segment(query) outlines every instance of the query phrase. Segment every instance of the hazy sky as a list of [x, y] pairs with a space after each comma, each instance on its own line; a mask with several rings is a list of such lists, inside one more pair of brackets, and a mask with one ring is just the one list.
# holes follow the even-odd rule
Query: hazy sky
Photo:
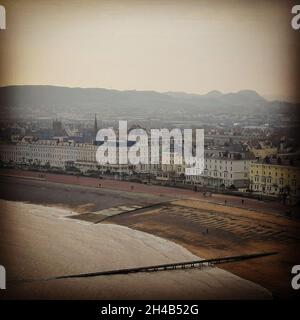
[[286, 1], [134, 1], [69, 0], [65, 1], [51, 0], [0, 0], [0, 4], [5, 5], [7, 13], [7, 30], [0, 32], [0, 85], [17, 84], [46, 84], [72, 86], [165, 91], [180, 91], [203, 93], [216, 89], [225, 92], [252, 89], [267, 97], [278, 97], [293, 100], [300, 100], [295, 91], [300, 77], [296, 57], [300, 52], [300, 31], [291, 30], [291, 4]]

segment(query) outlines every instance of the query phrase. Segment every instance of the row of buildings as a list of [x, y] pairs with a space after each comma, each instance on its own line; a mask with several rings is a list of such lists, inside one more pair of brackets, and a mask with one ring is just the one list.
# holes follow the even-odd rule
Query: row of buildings
[[168, 165], [164, 164], [110, 165], [112, 164], [99, 165], [96, 160], [96, 153], [98, 146], [94, 144], [55, 140], [38, 140], [24, 137], [20, 142], [0, 144], [0, 160], [2, 164], [24, 165], [65, 170], [72, 168], [84, 173], [89, 172], [96, 172], [100, 174], [110, 174], [118, 176], [123, 176], [139, 175], [144, 178], [148, 177], [160, 181], [164, 181], [172, 183], [190, 184], [207, 188], [222, 189], [231, 189], [251, 192], [263, 195], [277, 197], [289, 197], [297, 200], [300, 196], [300, 168], [287, 159], [286, 161], [278, 161], [278, 156], [274, 156], [275, 150], [271, 150], [264, 154], [264, 158], [258, 156], [252, 151], [237, 143], [228, 146], [216, 147], [209, 147], [205, 149], [204, 172], [200, 175], [185, 175], [185, 164], [179, 165], [172, 162]]

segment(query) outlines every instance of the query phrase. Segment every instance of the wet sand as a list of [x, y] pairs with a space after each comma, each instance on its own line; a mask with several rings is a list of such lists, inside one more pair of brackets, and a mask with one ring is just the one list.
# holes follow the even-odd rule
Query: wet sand
[[82, 185], [71, 185], [41, 180], [35, 180], [18, 178], [0, 177], [0, 198], [7, 200], [16, 201], [28, 202], [36, 204], [60, 206], [61, 207], [69, 208], [77, 212], [87, 212], [100, 210], [120, 205], [133, 205], [135, 204], [144, 206], [163, 201], [173, 199], [169, 197], [159, 196], [148, 194], [122, 191], [98, 188]]

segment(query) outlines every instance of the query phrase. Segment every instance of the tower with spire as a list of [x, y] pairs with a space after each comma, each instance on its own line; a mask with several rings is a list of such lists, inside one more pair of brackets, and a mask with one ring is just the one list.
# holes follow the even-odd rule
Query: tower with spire
[[94, 127], [94, 137], [96, 137], [98, 131], [98, 127], [96, 114], [95, 113]]

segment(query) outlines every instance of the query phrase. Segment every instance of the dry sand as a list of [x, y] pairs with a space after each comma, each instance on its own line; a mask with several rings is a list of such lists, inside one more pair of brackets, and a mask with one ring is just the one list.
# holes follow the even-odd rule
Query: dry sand
[[8, 280], [7, 289], [0, 292], [0, 298], [37, 298], [41, 299], [54, 298], [128, 299], [132, 298], [141, 299], [188, 299], [266, 299], [271, 298], [270, 293], [261, 286], [236, 276], [224, 270], [214, 268], [168, 271], [152, 273], [145, 273], [87, 278], [29, 282], [12, 282], [12, 280], [29, 279], [41, 279], [53, 276], [100, 271], [182, 261], [195, 260], [199, 258], [181, 246], [170, 241], [143, 232], [112, 224], [90, 224], [70, 219], [65, 217], [71, 214], [70, 210], [58, 208], [0, 200], [1, 214], [0, 237], [0, 263], [6, 267]]
[[155, 209], [150, 209], [146, 212], [126, 213], [122, 215], [109, 218], [106, 223], [114, 223], [156, 235], [177, 243], [198, 256], [209, 259], [214, 257], [256, 253], [257, 252], [278, 252], [277, 255], [256, 259], [220, 265], [220, 267], [241, 277], [255, 282], [270, 290], [275, 298], [297, 298], [297, 292], [291, 288], [291, 268], [299, 262], [300, 225], [299, 220], [281, 215], [210, 203], [204, 201], [188, 199], [190, 200], [180, 200], [165, 204]]

